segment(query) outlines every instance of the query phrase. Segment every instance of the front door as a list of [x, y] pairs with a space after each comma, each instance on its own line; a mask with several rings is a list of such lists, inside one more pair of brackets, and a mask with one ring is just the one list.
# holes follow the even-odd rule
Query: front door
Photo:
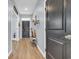
[[30, 26], [30, 21], [22, 21], [22, 38], [28, 38], [29, 36], [30, 28], [29, 24]]

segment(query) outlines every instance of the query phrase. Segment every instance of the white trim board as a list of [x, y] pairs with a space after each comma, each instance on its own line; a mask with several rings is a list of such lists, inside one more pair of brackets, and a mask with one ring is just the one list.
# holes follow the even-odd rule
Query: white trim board
[[37, 46], [39, 50], [45, 59], [45, 55], [42, 51], [38, 45]]
[[21, 39], [17, 38], [13, 38], [12, 40], [19, 41]]
[[8, 57], [11, 55], [12, 51], [11, 49], [9, 53], [8, 52]]

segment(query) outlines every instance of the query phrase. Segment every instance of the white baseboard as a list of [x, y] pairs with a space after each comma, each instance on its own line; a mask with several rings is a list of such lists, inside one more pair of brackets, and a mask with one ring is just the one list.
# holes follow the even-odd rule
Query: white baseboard
[[11, 40], [19, 41], [19, 38], [15, 38]]
[[46, 58], [45, 54], [44, 54], [38, 45], [37, 46], [39, 50], [43, 56], [45, 58]]
[[8, 57], [11, 55], [12, 51], [12, 50], [8, 53]]

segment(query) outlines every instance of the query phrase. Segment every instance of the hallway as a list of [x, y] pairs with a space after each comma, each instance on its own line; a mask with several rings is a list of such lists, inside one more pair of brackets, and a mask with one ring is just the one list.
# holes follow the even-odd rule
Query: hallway
[[13, 48], [12, 53], [9, 57], [9, 59], [44, 59], [40, 52], [39, 52], [38, 48], [33, 45], [31, 40], [29, 39], [31, 38], [26, 38], [22, 39], [18, 41], [12, 41], [13, 45], [12, 43], [12, 50]]
[[9, 59], [45, 59], [43, 58], [50, 59], [71, 59], [71, 0], [9, 0], [9, 4], [8, 8], [9, 6], [8, 14], [9, 12], [8, 18], [9, 16], [8, 23], [9, 21], [8, 30], [9, 28], [8, 33], [8, 38], [9, 36], [8, 41], [9, 41], [8, 44], [8, 51]]

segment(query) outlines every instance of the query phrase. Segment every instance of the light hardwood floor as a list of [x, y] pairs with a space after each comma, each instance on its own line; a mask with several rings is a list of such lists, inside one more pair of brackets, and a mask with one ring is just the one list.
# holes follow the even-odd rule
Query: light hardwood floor
[[24, 38], [26, 39], [21, 39], [21, 40], [17, 42], [18, 41], [12, 41], [13, 45], [13, 48], [12, 53], [9, 57], [8, 59], [44, 59], [44, 58], [39, 51], [37, 47], [33, 46], [33, 44], [32, 44], [30, 39], [28, 38]]

